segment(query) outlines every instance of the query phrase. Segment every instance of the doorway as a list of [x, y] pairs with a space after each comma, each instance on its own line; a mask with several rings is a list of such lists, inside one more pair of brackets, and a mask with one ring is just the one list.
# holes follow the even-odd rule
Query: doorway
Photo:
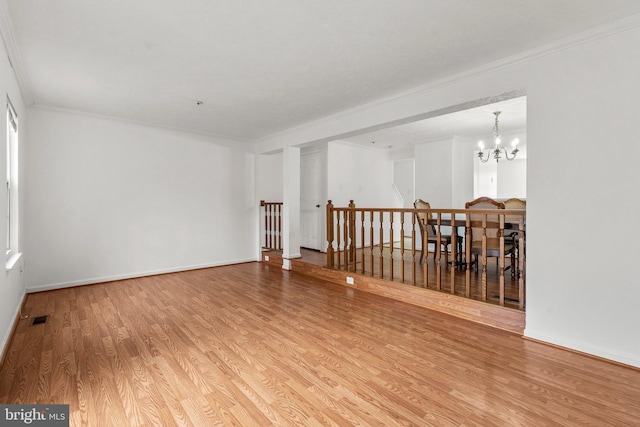
[[301, 239], [300, 246], [304, 248], [316, 250], [322, 250], [324, 230], [323, 224], [325, 209], [323, 197], [325, 185], [325, 160], [324, 151], [320, 148], [314, 148], [302, 152], [300, 165], [301, 169], [300, 177], [301, 181], [300, 207], [301, 211], [300, 225], [301, 229]]

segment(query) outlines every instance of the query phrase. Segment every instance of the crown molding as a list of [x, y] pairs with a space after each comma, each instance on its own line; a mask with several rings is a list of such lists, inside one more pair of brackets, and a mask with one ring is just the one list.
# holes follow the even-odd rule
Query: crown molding
[[215, 144], [232, 148], [237, 148], [241, 147], [244, 151], [254, 152], [256, 145], [254, 141], [235, 137], [216, 134], [190, 129], [147, 121], [131, 119], [94, 113], [85, 111], [45, 105], [34, 104], [29, 107], [34, 110], [41, 110], [64, 114], [80, 116], [95, 119], [122, 123], [127, 125], [136, 126], [179, 133], [202, 139]]
[[7, 1], [5, 0], [0, 0], [0, 32], [10, 64], [13, 70], [24, 102], [26, 106], [31, 106], [34, 101], [27, 74], [22, 64], [21, 57], [19, 53], [14, 35], [13, 26], [10, 16]]
[[[338, 112], [322, 118], [315, 120], [259, 138], [258, 142], [270, 141], [282, 136], [314, 126], [334, 121], [339, 118], [373, 109], [410, 97], [421, 95], [452, 84], [533, 60], [619, 33], [640, 27], [640, 13], [630, 16], [550, 43], [477, 67], [459, 73], [421, 85], [400, 93]], [[518, 90], [513, 93], [500, 95], [506, 98], [525, 95], [524, 91]], [[355, 132], [356, 135], [364, 132]]]

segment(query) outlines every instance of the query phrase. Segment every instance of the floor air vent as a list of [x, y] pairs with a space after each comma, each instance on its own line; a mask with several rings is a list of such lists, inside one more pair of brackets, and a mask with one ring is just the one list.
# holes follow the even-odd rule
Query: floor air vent
[[37, 325], [46, 323], [48, 316], [46, 315], [42, 316], [40, 316], [34, 317], [31, 323], [31, 325]]

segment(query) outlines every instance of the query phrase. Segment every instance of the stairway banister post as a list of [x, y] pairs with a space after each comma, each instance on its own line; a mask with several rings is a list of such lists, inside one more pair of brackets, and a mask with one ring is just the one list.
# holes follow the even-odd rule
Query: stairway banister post
[[350, 200], [349, 206], [349, 226], [348, 224], [349, 230], [348, 234], [349, 236], [349, 261], [354, 263], [355, 268], [355, 232], [356, 214], [355, 210], [356, 206], [354, 200]]
[[524, 311], [525, 307], [525, 283], [524, 279], [526, 271], [525, 264], [526, 252], [525, 250], [526, 234], [524, 223], [525, 218], [523, 214], [521, 214], [519, 220], [519, 228], [518, 251], [518, 271], [519, 273], [517, 278], [519, 285], [519, 309]]
[[282, 204], [277, 204], [276, 207], [278, 221], [277, 230], [278, 241], [277, 245], [277, 249], [281, 250], [283, 249], [282, 242]]
[[265, 202], [264, 200], [260, 200], [260, 207], [261, 207], [260, 211], [260, 215], [264, 217], [265, 222], [264, 223], [264, 239], [265, 237], [264, 245], [261, 247], [267, 247], [268, 245], [268, 239], [267, 232], [268, 234], [267, 224], [266, 211]]
[[331, 200], [328, 200], [326, 207], [326, 224], [327, 240], [328, 244], [327, 249], [327, 267], [332, 268], [334, 267], [334, 251], [333, 246], [334, 232], [333, 221], [334, 207]]
[[499, 227], [498, 231], [499, 245], [499, 259], [498, 261], [500, 273], [499, 280], [499, 304], [504, 307], [505, 291], [505, 262], [504, 258], [505, 252], [505, 214], [499, 214]]
[[465, 236], [465, 259], [466, 263], [465, 268], [466, 268], [465, 277], [465, 295], [468, 299], [470, 296], [470, 277], [472, 265], [473, 262], [471, 256], [472, 238], [471, 217], [468, 209], [466, 213]]

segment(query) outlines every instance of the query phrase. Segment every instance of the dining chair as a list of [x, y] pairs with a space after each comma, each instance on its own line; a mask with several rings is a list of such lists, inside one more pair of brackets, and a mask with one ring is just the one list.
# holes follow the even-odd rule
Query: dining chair
[[[505, 209], [519, 209], [526, 210], [526, 201], [518, 198], [510, 198], [503, 202]], [[505, 218], [505, 222], [512, 224], [512, 228], [517, 228], [520, 220], [520, 215], [506, 215]]]
[[[417, 212], [416, 215], [420, 229], [422, 238], [422, 246], [420, 258], [421, 263], [428, 250], [428, 243], [432, 243], [436, 249], [434, 251], [434, 262], [436, 259], [438, 239], [436, 230], [434, 225], [428, 223], [433, 217], [431, 212]], [[444, 234], [440, 233], [440, 247], [444, 250], [445, 258], [445, 262], [448, 266], [448, 258], [449, 248], [452, 242], [452, 236], [449, 234]], [[431, 209], [430, 203], [418, 198], [414, 203], [414, 208], [419, 209]], [[462, 241], [462, 236], [457, 236], [459, 246], [461, 249]], [[458, 250], [458, 255], [461, 260], [461, 250]], [[424, 238], [425, 234], [427, 236], [426, 241]]]
[[[510, 224], [512, 230], [509, 237], [514, 245], [516, 257], [520, 257], [519, 250], [519, 241], [520, 235], [519, 226], [521, 215], [505, 215], [505, 222]], [[504, 201], [505, 209], [519, 209], [526, 210], [526, 201], [518, 198], [511, 198]]]
[[[498, 236], [499, 228], [499, 215], [486, 215], [486, 256], [498, 259], [501, 255], [500, 250], [500, 240]], [[484, 214], [469, 214], [471, 223], [471, 254], [474, 259], [472, 262], [479, 270], [478, 257], [483, 254], [483, 244], [482, 240], [483, 232], [482, 223]], [[465, 204], [465, 209], [470, 210], [478, 210], [505, 209], [505, 204], [487, 197], [481, 197]], [[504, 255], [510, 255], [510, 266], [505, 268], [505, 270], [510, 268], [512, 278], [515, 278], [516, 273], [515, 268], [515, 251], [514, 238], [511, 236], [505, 236], [504, 243]]]

